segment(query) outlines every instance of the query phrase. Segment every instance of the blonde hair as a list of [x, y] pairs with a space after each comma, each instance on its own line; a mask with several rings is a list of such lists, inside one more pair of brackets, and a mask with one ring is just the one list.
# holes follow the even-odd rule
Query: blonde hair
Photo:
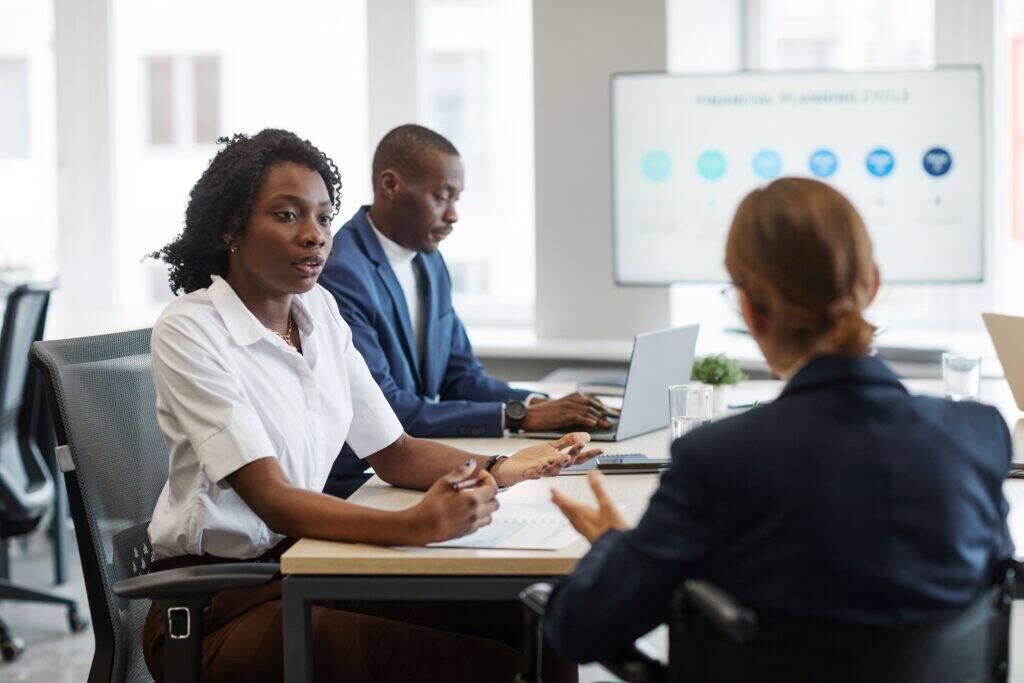
[[764, 188], [756, 189], [746, 196], [736, 211], [727, 240], [725, 265], [732, 279], [745, 293], [754, 306], [771, 314], [771, 336], [795, 351], [809, 351], [823, 342], [840, 355], [862, 355], [869, 349], [874, 329], [860, 314], [870, 302], [876, 286], [872, 246], [860, 215], [843, 195], [828, 185], [814, 180], [801, 178], [780, 178]]

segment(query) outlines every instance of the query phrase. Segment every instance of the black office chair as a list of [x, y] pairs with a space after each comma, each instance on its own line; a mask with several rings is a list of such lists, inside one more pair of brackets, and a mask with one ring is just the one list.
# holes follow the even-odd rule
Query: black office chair
[[[640, 652], [635, 646], [601, 664], [618, 677], [631, 683], [661, 683], [717, 681], [856, 682], [866, 681], [887, 683], [1007, 681], [1009, 662], [1009, 630], [1012, 601], [1021, 595], [1021, 564], [1011, 561], [999, 570], [995, 584], [967, 608], [944, 620], [900, 629], [826, 627], [762, 619], [707, 581], [689, 580], [673, 595], [669, 641], [669, 661], [667, 667]], [[520, 595], [526, 611], [526, 645], [520, 683], [539, 683], [540, 660], [543, 644], [543, 618], [552, 585], [543, 583], [531, 586]]]
[[[0, 599], [60, 604], [67, 608], [71, 631], [82, 631], [88, 622], [78, 614], [76, 601], [52, 592], [15, 584], [10, 578], [8, 544], [10, 539], [31, 533], [47, 520], [56, 503], [54, 482], [35, 441], [35, 431], [38, 421], [39, 399], [36, 376], [30, 370], [28, 354], [31, 344], [42, 337], [50, 294], [54, 287], [53, 283], [17, 286], [8, 296], [0, 339]], [[5, 662], [18, 658], [24, 648], [22, 641], [14, 637], [7, 625], [0, 619], [0, 654]]]
[[146, 528], [168, 473], [168, 454], [157, 423], [155, 392], [150, 372], [150, 329], [108, 335], [34, 343], [31, 362], [42, 370], [58, 438], [57, 459], [65, 478], [93, 622], [96, 647], [88, 681], [150, 681], [140, 644], [143, 625], [152, 600], [164, 607], [168, 619], [164, 679], [173, 682], [201, 680], [202, 613], [212, 595], [222, 590], [269, 583], [280, 570], [277, 564], [219, 564], [149, 573], [152, 553]]

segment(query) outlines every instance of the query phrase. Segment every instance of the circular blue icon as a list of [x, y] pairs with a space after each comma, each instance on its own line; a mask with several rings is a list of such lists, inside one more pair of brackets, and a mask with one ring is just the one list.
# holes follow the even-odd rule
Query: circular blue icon
[[890, 174], [894, 168], [895, 162], [894, 156], [889, 150], [880, 147], [874, 149], [869, 152], [866, 158], [866, 169], [873, 175], [877, 177], [884, 177]]
[[925, 152], [922, 161], [923, 169], [930, 175], [936, 177], [945, 175], [950, 169], [952, 165], [952, 158], [949, 152], [945, 149], [941, 147], [934, 147]]
[[820, 178], [826, 178], [832, 176], [838, 168], [838, 160], [836, 155], [830, 150], [823, 148], [817, 150], [812, 153], [809, 159], [809, 167], [812, 174]]
[[775, 150], [769, 149], [758, 151], [753, 160], [753, 170], [756, 175], [763, 179], [768, 179], [776, 177], [780, 173], [782, 166], [782, 160], [779, 154]]
[[704, 152], [698, 157], [697, 164], [697, 169], [700, 176], [707, 180], [716, 180], [720, 178], [725, 174], [726, 168], [726, 159], [718, 150], [709, 150]]
[[647, 179], [654, 182], [662, 182], [669, 176], [672, 170], [672, 163], [668, 154], [660, 150], [655, 150], [647, 153], [644, 157], [641, 163], [642, 172]]

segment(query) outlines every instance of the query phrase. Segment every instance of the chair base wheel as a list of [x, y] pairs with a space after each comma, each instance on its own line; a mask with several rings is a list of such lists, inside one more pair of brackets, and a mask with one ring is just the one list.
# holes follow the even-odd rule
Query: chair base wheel
[[20, 639], [16, 638], [6, 638], [0, 641], [0, 655], [5, 662], [10, 662], [16, 660], [24, 652], [25, 648], [24, 642]]
[[84, 631], [88, 628], [90, 623], [88, 619], [80, 615], [76, 609], [73, 608], [68, 610], [68, 622], [69, 628], [72, 633], [79, 633]]

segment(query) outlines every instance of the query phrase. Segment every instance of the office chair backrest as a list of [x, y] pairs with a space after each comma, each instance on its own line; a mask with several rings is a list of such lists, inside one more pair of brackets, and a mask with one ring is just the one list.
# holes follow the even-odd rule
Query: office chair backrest
[[125, 601], [113, 595], [110, 588], [115, 581], [147, 572], [152, 553], [146, 530], [168, 472], [168, 453], [156, 420], [156, 398], [150, 370], [150, 329], [84, 338], [37, 342], [32, 351], [33, 362], [43, 368], [59, 443], [69, 447], [58, 458], [65, 475], [97, 641], [91, 680], [151, 680], [142, 657], [140, 638], [149, 604], [147, 600]]
[[1005, 680], [1007, 673], [1009, 620], [1013, 589], [1009, 582], [989, 589], [966, 609], [938, 622], [902, 628], [849, 628], [758, 620], [756, 627], [736, 629], [736, 614], [746, 611], [733, 604], [721, 609], [700, 609], [692, 589], [706, 590], [705, 582], [690, 582], [674, 596], [673, 619], [670, 629], [670, 681], [731, 681], [844, 682], [919, 683], [935, 681], [958, 683]]
[[19, 418], [23, 412], [29, 375], [29, 351], [32, 343], [42, 338], [50, 294], [54, 287], [53, 283], [19, 285], [8, 294], [0, 338], [0, 519], [0, 535], [7, 536], [26, 533], [36, 526], [52, 501], [52, 483], [50, 474], [38, 453], [22, 441], [29, 436], [19, 429]]

